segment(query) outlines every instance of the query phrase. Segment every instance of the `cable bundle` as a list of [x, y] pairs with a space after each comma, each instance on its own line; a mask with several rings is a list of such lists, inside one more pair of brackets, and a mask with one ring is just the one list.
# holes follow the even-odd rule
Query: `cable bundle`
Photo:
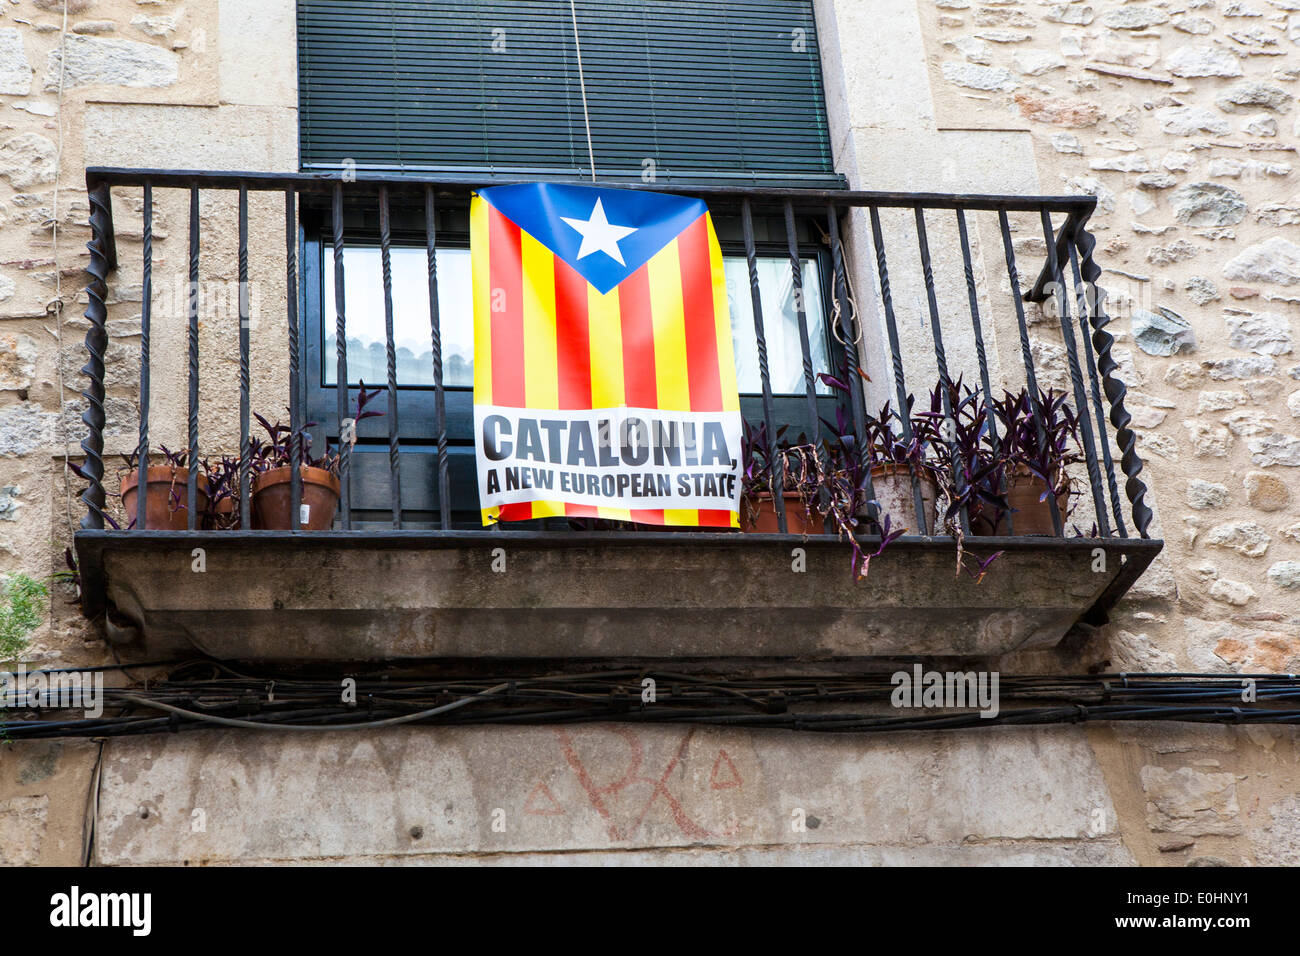
[[393, 678], [385, 675], [322, 677], [244, 674], [216, 662], [198, 661], [176, 666], [163, 681], [103, 690], [103, 714], [97, 718], [69, 717], [74, 711], [19, 707], [0, 709], [0, 740], [131, 735], [220, 727], [302, 732], [371, 729], [394, 725], [537, 724], [598, 722], [690, 723], [828, 732], [870, 732], [1132, 720], [1164, 720], [1223, 723], [1300, 723], [1300, 680], [1293, 675], [1136, 674], [999, 677], [997, 714], [983, 717], [976, 708], [901, 708], [893, 706], [896, 684], [892, 675], [740, 677], [716, 674], [686, 674], [650, 669], [543, 675]]

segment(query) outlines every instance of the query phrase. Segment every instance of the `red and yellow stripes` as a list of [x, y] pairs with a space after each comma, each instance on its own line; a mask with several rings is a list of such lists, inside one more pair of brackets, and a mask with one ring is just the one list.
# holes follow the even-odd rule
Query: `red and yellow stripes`
[[[722, 254], [708, 214], [703, 214], [622, 283], [603, 296], [574, 269], [477, 195], [470, 210], [475, 334], [474, 404], [540, 409], [573, 410], [637, 407], [684, 411], [739, 411]], [[736, 513], [724, 510], [632, 510], [537, 501], [483, 509], [484, 524], [550, 516], [591, 517], [665, 525], [736, 527]]]

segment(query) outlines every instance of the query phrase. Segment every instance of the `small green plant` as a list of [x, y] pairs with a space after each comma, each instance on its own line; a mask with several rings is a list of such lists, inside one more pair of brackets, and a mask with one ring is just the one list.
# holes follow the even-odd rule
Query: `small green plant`
[[20, 572], [0, 577], [0, 660], [12, 660], [28, 646], [27, 635], [41, 623], [43, 615], [43, 604], [48, 595], [47, 585]]

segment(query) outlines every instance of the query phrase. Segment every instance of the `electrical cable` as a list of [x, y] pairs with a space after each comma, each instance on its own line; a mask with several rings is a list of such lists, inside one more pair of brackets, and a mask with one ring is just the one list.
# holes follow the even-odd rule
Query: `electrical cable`
[[83, 821], [83, 832], [81, 861], [84, 867], [90, 867], [94, 849], [95, 823], [98, 817], [100, 784], [106, 740], [100, 739], [89, 783]]
[[339, 725], [316, 725], [280, 724], [248, 721], [201, 714], [158, 701], [132, 695], [124, 696], [123, 700], [143, 706], [166, 711], [175, 714], [227, 726], [254, 729], [274, 728], [279, 730], [304, 731], [369, 729], [410, 723], [455, 710], [508, 688], [509, 684], [499, 684], [471, 697], [467, 697], [451, 703], [410, 714], [381, 720]]
[[591, 181], [596, 182], [597, 178], [592, 135], [588, 107], [588, 102], [581, 53], [575, 0], [570, 0], [571, 13], [575, 46], [575, 50], [580, 83], [580, 88], [584, 114], [584, 120], [591, 167]]
[[[23, 695], [17, 707], [13, 688], [0, 689], [0, 707], [8, 704], [16, 719], [0, 722], [0, 739], [130, 736], [214, 727], [302, 732], [369, 729], [400, 725], [574, 724], [587, 722], [690, 723], [821, 732], [878, 732], [1133, 720], [1275, 724], [1300, 723], [1300, 680], [1294, 674], [1161, 674], [1000, 676], [996, 711], [962, 697], [965, 706], [915, 708], [895, 706], [896, 680], [888, 673], [832, 676], [766, 676], [757, 679], [628, 668], [604, 672], [395, 678], [388, 672], [352, 677], [357, 697], [344, 702], [339, 676], [302, 677], [292, 673], [245, 674], [219, 662], [198, 660], [179, 663], [165, 679], [127, 688], [103, 688], [99, 703], [110, 711], [93, 718], [61, 719], [55, 707], [28, 706], [33, 700]], [[204, 676], [183, 679], [202, 667]], [[49, 676], [74, 671], [42, 671]]]

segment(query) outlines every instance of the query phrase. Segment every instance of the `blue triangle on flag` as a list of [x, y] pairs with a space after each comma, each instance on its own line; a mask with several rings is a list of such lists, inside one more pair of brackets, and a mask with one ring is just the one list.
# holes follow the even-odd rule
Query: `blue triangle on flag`
[[479, 196], [581, 274], [598, 291], [605, 294], [625, 280], [707, 211], [705, 203], [698, 199], [640, 190], [554, 183], [532, 183], [490, 187], [478, 190]]

